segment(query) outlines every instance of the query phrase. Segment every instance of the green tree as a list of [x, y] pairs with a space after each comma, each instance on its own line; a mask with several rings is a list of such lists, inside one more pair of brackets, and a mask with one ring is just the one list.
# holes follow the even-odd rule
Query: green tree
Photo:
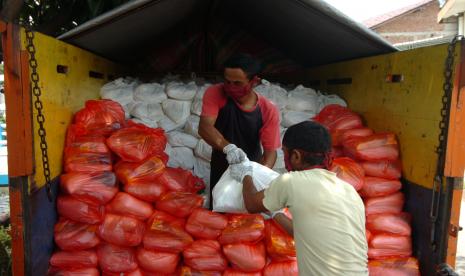
[[0, 15], [4, 20], [17, 22], [23, 25], [30, 25], [36, 30], [52, 36], [57, 36], [95, 17], [103, 13], [121, 5], [130, 0], [25, 0], [21, 1], [15, 0], [2, 0]]

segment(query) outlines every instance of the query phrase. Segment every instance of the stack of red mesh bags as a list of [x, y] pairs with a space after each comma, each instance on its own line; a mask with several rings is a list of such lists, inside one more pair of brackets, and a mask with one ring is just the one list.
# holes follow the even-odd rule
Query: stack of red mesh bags
[[399, 158], [399, 148], [395, 133], [374, 133], [371, 129], [364, 127], [360, 116], [347, 108], [337, 105], [328, 105], [313, 119], [327, 127], [331, 134], [333, 142], [333, 152], [335, 156], [331, 169], [342, 179], [349, 183], [359, 192], [365, 203], [366, 221], [366, 232], [368, 244], [369, 269], [370, 275], [419, 275], [418, 261], [411, 257], [412, 251], [410, 215], [402, 211], [404, 203], [404, 196], [401, 190], [401, 164]]
[[203, 209], [203, 198], [197, 193], [206, 187], [202, 180], [183, 169], [165, 167], [169, 157], [164, 153], [166, 141], [163, 129], [154, 129], [125, 120], [123, 108], [117, 103], [107, 100], [93, 100], [86, 102], [86, 107], [75, 114], [73, 122], [68, 129], [64, 154], [64, 173], [61, 177], [57, 206], [59, 220], [55, 227], [56, 250], [51, 257], [49, 275], [270, 275], [298, 275], [295, 255], [294, 240], [272, 220], [265, 221], [261, 215], [237, 214], [222, 214]]

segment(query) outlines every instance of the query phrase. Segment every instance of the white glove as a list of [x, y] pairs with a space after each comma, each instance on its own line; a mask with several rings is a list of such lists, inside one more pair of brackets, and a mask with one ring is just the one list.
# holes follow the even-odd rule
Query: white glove
[[242, 163], [230, 165], [230, 176], [235, 180], [241, 183], [242, 183], [244, 177], [248, 175], [251, 176], [253, 175], [253, 170], [252, 166], [247, 163], [244, 162]]
[[228, 162], [230, 165], [235, 164], [237, 164], [245, 161], [246, 159], [247, 161], [247, 156], [245, 152], [241, 149], [236, 146], [237, 145], [231, 144], [229, 144], [223, 148], [223, 153], [227, 154], [226, 155], [226, 158]]

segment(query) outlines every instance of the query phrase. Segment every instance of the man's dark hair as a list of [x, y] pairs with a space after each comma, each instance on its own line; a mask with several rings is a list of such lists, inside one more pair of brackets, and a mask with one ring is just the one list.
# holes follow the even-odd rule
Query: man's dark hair
[[224, 64], [224, 68], [239, 68], [243, 70], [246, 74], [248, 79], [250, 80], [251, 79], [259, 73], [261, 69], [261, 66], [259, 62], [251, 56], [252, 55], [241, 53], [237, 53], [239, 54], [235, 54], [226, 60]]
[[294, 149], [303, 151], [305, 163], [312, 166], [322, 164], [325, 160], [326, 156], [331, 150], [332, 146], [330, 132], [322, 125], [312, 121], [304, 121], [288, 128], [285, 133], [283, 140], [283, 145], [290, 150], [294, 150]]

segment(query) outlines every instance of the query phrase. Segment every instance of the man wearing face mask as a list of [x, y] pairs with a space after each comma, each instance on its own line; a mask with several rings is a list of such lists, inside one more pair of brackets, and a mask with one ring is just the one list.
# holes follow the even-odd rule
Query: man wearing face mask
[[[298, 265], [300, 275], [368, 275], [367, 262], [367, 252], [368, 248], [365, 233], [365, 212], [363, 202], [354, 188], [349, 184], [337, 178], [336, 174], [325, 169], [330, 165], [331, 138], [329, 133], [322, 125], [309, 121], [294, 125], [287, 129], [283, 139], [283, 148], [286, 166], [290, 172], [280, 176], [271, 183], [269, 188], [257, 193], [253, 183], [253, 168], [246, 163], [231, 165], [231, 176], [238, 181], [243, 183], [243, 197], [246, 208], [250, 213], [267, 212], [272, 211], [272, 217], [290, 234], [294, 236], [296, 248]], [[287, 207], [292, 215], [292, 221], [279, 210]]]
[[[257, 75], [260, 69], [260, 64], [247, 54], [238, 54], [227, 60], [224, 65], [224, 83], [213, 86], [207, 89], [203, 98], [202, 112], [199, 127], [199, 134], [213, 149], [211, 160], [210, 193], [211, 199], [211, 191], [230, 164], [236, 164], [248, 159], [272, 168], [276, 160], [277, 155], [276, 151], [280, 146], [279, 119], [279, 112], [276, 106], [270, 101], [257, 93], [253, 89], [260, 81]], [[262, 153], [261, 146], [264, 148]]]

